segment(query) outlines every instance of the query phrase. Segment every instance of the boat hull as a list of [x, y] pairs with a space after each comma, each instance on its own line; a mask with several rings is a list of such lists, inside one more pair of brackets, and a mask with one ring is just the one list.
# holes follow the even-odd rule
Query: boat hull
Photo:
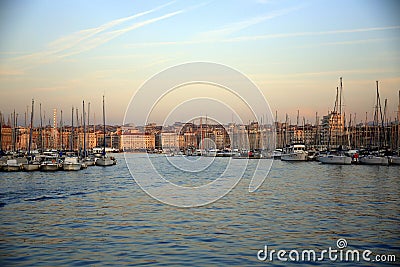
[[110, 166], [115, 165], [115, 164], [114, 160], [113, 160], [109, 158], [100, 158], [96, 160], [96, 165], [99, 166]]
[[305, 153], [292, 153], [288, 154], [282, 154], [281, 156], [281, 160], [284, 161], [307, 161], [307, 154]]
[[321, 163], [325, 164], [329, 164], [346, 165], [350, 165], [352, 162], [352, 158], [350, 157], [344, 156], [330, 155], [326, 155], [328, 156], [323, 156], [318, 159]]
[[19, 165], [7, 165], [3, 167], [3, 170], [8, 172], [12, 172], [19, 171], [21, 170], [21, 166]]
[[36, 171], [40, 169], [40, 164], [31, 164], [27, 163], [29, 164], [23, 164], [22, 166], [24, 171]]
[[63, 166], [63, 170], [66, 171], [77, 171], [81, 169], [82, 165], [81, 163], [64, 163]]
[[95, 165], [95, 161], [93, 160], [86, 160], [83, 162], [87, 165], [85, 166], [94, 166]]
[[42, 164], [40, 168], [41, 171], [58, 171], [59, 169], [59, 165], [57, 164]]
[[366, 156], [359, 159], [359, 160], [361, 164], [372, 165], [388, 165], [389, 163], [389, 159], [386, 157], [370, 156]]
[[390, 164], [395, 165], [400, 165], [400, 157], [398, 156], [393, 156], [392, 158], [391, 156], [390, 163]]

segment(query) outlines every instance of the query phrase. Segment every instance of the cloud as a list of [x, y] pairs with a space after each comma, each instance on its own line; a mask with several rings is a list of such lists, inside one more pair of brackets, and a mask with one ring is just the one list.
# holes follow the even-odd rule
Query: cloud
[[87, 40], [80, 45], [68, 50], [64, 50], [62, 54], [58, 55], [61, 57], [66, 57], [81, 53], [86, 51], [91, 50], [105, 43], [106, 43], [119, 36], [133, 30], [158, 21], [172, 17], [184, 12], [184, 10], [180, 10], [178, 11], [172, 12], [161, 16], [144, 21], [136, 23], [127, 27], [120, 29], [112, 31], [106, 32], [96, 37]]
[[[210, 39], [179, 41], [152, 42], [134, 44], [126, 45], [129, 47], [154, 46], [175, 45], [189, 45], [207, 43], [224, 43], [237, 42], [254, 41], [270, 39], [290, 38], [295, 37], [314, 36], [327, 35], [342, 34], [355, 33], [376, 31], [395, 30], [400, 29], [400, 24], [395, 26], [379, 27], [365, 28], [327, 31], [311, 32], [284, 33], [276, 34], [271, 34], [251, 36], [244, 36], [232, 38], [216, 39]], [[323, 43], [319, 45], [348, 45], [352, 44], [374, 42], [383, 41], [389, 39], [366, 39], [364, 40], [345, 41], [339, 42]]]
[[[61, 59], [85, 52], [93, 49], [114, 39], [115, 38], [131, 31], [156, 22], [173, 17], [188, 10], [183, 9], [158, 16], [137, 22], [130, 25], [124, 26], [122, 25], [128, 22], [150, 14], [174, 3], [174, 1], [159, 6], [149, 10], [126, 17], [121, 18], [108, 22], [97, 27], [82, 30], [62, 37], [48, 44], [44, 50], [34, 53], [8, 59], [6, 62], [10, 70], [11, 68], [25, 70], [40, 65], [57, 61]], [[10, 73], [10, 71], [1, 71], [0, 75]]]
[[389, 30], [400, 29], [400, 26], [397, 25], [395, 26], [380, 27], [362, 28], [357, 29], [337, 30], [328, 31], [310, 32], [285, 33], [279, 34], [271, 34], [251, 36], [246, 36], [228, 39], [224, 41], [231, 42], [252, 41], [268, 39], [283, 38], [296, 37], [311, 36], [330, 35], [334, 34], [355, 33], [365, 32], [378, 31]]
[[280, 10], [277, 10], [263, 16], [255, 17], [245, 20], [229, 24], [219, 29], [201, 33], [194, 39], [197, 40], [214, 40], [223, 38], [244, 29], [271, 19], [284, 15], [301, 8], [301, 6], [292, 7]]

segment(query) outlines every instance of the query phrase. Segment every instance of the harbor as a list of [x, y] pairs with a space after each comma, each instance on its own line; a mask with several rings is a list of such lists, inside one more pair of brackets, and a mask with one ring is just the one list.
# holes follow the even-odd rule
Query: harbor
[[[400, 90], [399, 94], [397, 115], [394, 119], [388, 116], [387, 99], [381, 101], [378, 81], [376, 81], [376, 93], [371, 122], [366, 111], [365, 121], [357, 121], [356, 114], [347, 115], [342, 106], [343, 91], [342, 77], [337, 88], [333, 109], [321, 119], [315, 114], [315, 124], [306, 123], [298, 110], [296, 123], [294, 125], [286, 113], [284, 122], [279, 122], [277, 110], [274, 122], [263, 122], [263, 117], [246, 125], [233, 122], [223, 125], [205, 116], [201, 116], [188, 122], [176, 122], [172, 125], [160, 125], [149, 123], [143, 126], [136, 126], [132, 123], [113, 126], [106, 125], [104, 99], [103, 95], [103, 125], [90, 124], [90, 114], [85, 112], [85, 101], [82, 102], [82, 113], [78, 114], [78, 108], [72, 108], [70, 125], [65, 124], [61, 109], [59, 122], [57, 118], [57, 108], [53, 114], [53, 125], [43, 126], [41, 104], [39, 113], [40, 127], [34, 127], [34, 99], [32, 103], [30, 127], [24, 127], [18, 124], [16, 112], [10, 114], [7, 124], [2, 114], [0, 114], [0, 154], [0, 170], [9, 171], [27, 170], [76, 170], [97, 164], [113, 165], [117, 162], [113, 159], [104, 161], [106, 152], [121, 152], [158, 153], [168, 156], [192, 156], [246, 158], [253, 159], [273, 158], [285, 161], [317, 161], [326, 164], [400, 165]], [[74, 164], [80, 164], [81, 168], [70, 168]], [[58, 167], [49, 168], [47, 163], [52, 163]], [[13, 123], [9, 123], [11, 116]]]
[[0, 1], [0, 266], [42, 267], [55, 266], [222, 266], [400, 266], [400, 17], [400, 0], [278, 1], [274, 0], [220, 1], [130, 1], [32, 0], [28, 1]]

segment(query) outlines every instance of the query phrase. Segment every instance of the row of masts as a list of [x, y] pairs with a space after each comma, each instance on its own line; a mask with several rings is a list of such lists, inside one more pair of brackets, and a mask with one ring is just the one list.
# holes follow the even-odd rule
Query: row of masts
[[[374, 107], [372, 126], [368, 124], [368, 112], [366, 112], [364, 125], [365, 140], [368, 140], [368, 143], [364, 143], [362, 147], [374, 147], [378, 149], [387, 148], [391, 140], [397, 140], [397, 150], [400, 151], [400, 90], [399, 93], [399, 101], [395, 129], [391, 125], [392, 119], [387, 116], [387, 99], [384, 100], [384, 105], [382, 111], [381, 99], [379, 91], [379, 82], [376, 80], [376, 100]], [[330, 117], [328, 123], [329, 127], [328, 138], [327, 149], [345, 147], [351, 147], [351, 138], [357, 138], [357, 131], [360, 127], [357, 127], [357, 114], [355, 113], [353, 118], [352, 113], [347, 124], [346, 114], [342, 108], [343, 82], [340, 76], [340, 87], [336, 87], [336, 94], [334, 107], [332, 112], [328, 112]], [[290, 121], [287, 113], [285, 117], [284, 126], [277, 130], [277, 133], [280, 133], [283, 138], [283, 147], [292, 143], [300, 142], [305, 144], [305, 129], [307, 125], [303, 116], [302, 126], [299, 126], [300, 120], [300, 114], [298, 109], [297, 114], [297, 122], [294, 128]], [[316, 129], [315, 134], [315, 140], [314, 145], [318, 146], [318, 139], [321, 139], [321, 128], [319, 124], [319, 120], [318, 113], [316, 113], [315, 124]], [[293, 140], [289, 140], [289, 128], [299, 129], [301, 127], [302, 136]], [[278, 114], [276, 110], [275, 117], [276, 126], [278, 129]], [[394, 131], [397, 136], [392, 136]], [[370, 127], [373, 131], [368, 131]], [[360, 141], [357, 145], [361, 145]]]
[[[76, 107], [72, 107], [71, 114], [71, 127], [70, 125], [71, 137], [69, 140], [69, 144], [64, 144], [64, 140], [63, 136], [65, 131], [65, 127], [63, 119], [63, 110], [60, 111], [60, 123], [58, 128], [54, 122], [53, 126], [53, 130], [59, 130], [60, 134], [60, 147], [56, 146], [49, 147], [55, 149], [68, 150], [73, 151], [75, 146], [74, 141], [75, 129], [79, 128], [81, 133], [83, 129], [83, 156], [87, 156], [87, 126], [90, 126], [90, 101], [88, 104], [88, 111], [86, 112], [84, 99], [82, 102], [82, 113], [79, 121], [79, 109]], [[27, 113], [25, 113], [25, 129], [29, 129], [29, 136], [26, 147], [28, 154], [31, 154], [34, 128], [34, 110], [35, 102], [33, 98], [32, 100], [29, 126], [26, 121]], [[8, 122], [8, 126], [11, 126], [11, 137], [12, 151], [17, 151], [18, 128], [19, 130], [18, 121], [18, 113], [14, 110], [11, 115], [12, 123]], [[44, 129], [43, 122], [45, 119], [46, 114], [42, 110], [42, 106], [39, 102], [40, 125], [39, 128], [38, 143], [42, 151], [46, 149], [44, 145], [44, 135], [43, 137]], [[1, 132], [4, 125], [4, 118], [0, 111], [0, 151], [4, 151], [2, 146], [3, 142]], [[93, 132], [96, 133], [96, 125], [94, 122], [93, 127]], [[49, 124], [51, 127], [50, 118], [49, 120]], [[73, 124], [75, 123], [79, 124], [76, 126]], [[93, 119], [95, 120], [95, 113]], [[76, 121], [73, 120], [75, 116]], [[105, 116], [103, 122], [105, 123]], [[103, 103], [104, 101], [104, 95], [103, 97]], [[105, 130], [105, 124], [103, 129]]]

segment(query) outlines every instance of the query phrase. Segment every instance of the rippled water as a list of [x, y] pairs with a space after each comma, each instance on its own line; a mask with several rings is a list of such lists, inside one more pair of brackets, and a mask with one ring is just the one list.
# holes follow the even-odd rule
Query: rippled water
[[[267, 245], [272, 249], [310, 249], [321, 250], [336, 246], [337, 238], [346, 238], [349, 248], [362, 250], [369, 249], [375, 254], [396, 254], [397, 264], [400, 259], [400, 168], [395, 166], [344, 166], [322, 165], [315, 162], [292, 163], [275, 161], [268, 177], [255, 193], [248, 193], [251, 169], [255, 163], [250, 160], [250, 167], [241, 181], [227, 196], [212, 204], [196, 208], [179, 208], [163, 204], [153, 199], [143, 192], [131, 177], [122, 154], [118, 154], [118, 165], [106, 168], [92, 167], [79, 172], [35, 173], [0, 173], [0, 266], [29, 265], [57, 266], [64, 265], [129, 265], [144, 264], [169, 266], [174, 265], [232, 265], [241, 266], [283, 264], [279, 261], [269, 262], [257, 261], [257, 251]], [[173, 177], [175, 167], [167, 167], [165, 158], [161, 156], [154, 160]], [[140, 164], [144, 154], [128, 154], [127, 156]], [[228, 159], [216, 158], [214, 166], [223, 166]], [[201, 177], [194, 176], [194, 184], [201, 184]], [[208, 172], [206, 179], [213, 176]], [[223, 171], [216, 168], [215, 173]]]

